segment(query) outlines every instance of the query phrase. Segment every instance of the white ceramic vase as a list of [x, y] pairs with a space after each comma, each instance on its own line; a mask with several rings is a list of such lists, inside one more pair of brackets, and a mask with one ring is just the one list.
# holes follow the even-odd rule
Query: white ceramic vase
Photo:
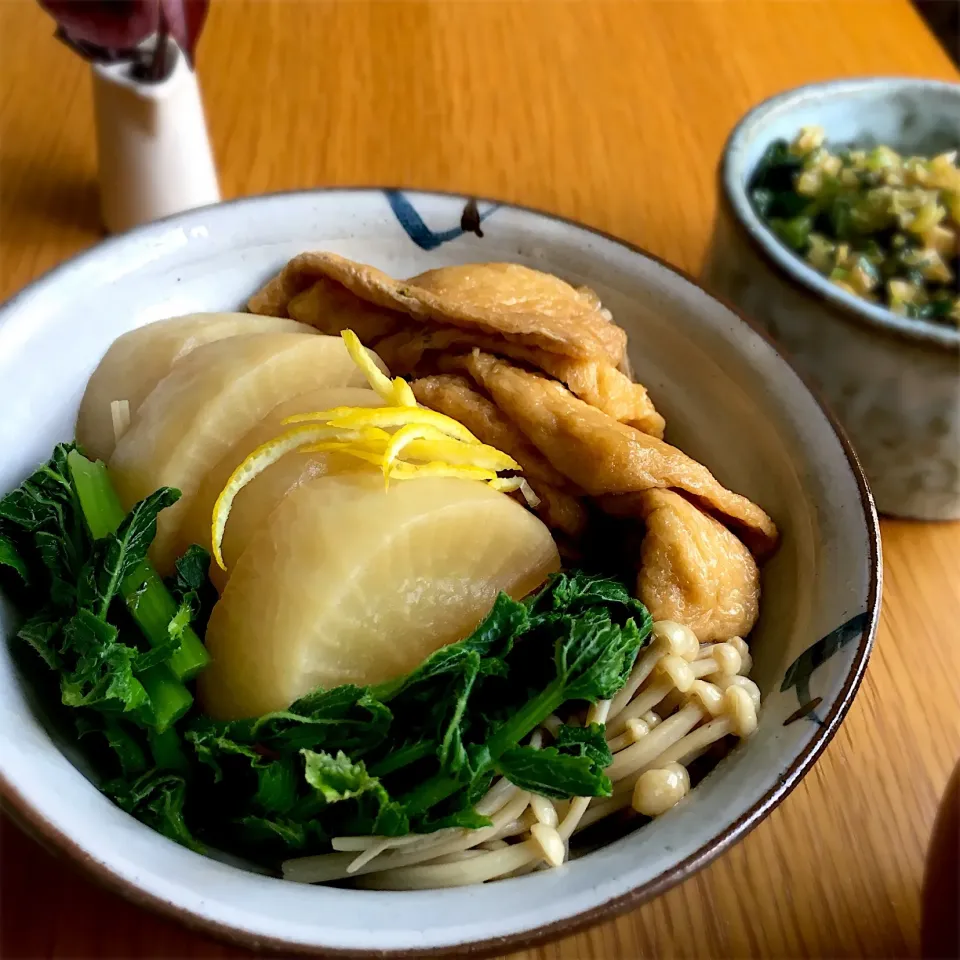
[[171, 45], [170, 53], [175, 63], [166, 79], [152, 84], [135, 78], [128, 63], [92, 66], [102, 222], [109, 232], [120, 232], [143, 223], [220, 200], [220, 193], [196, 75], [178, 49]]

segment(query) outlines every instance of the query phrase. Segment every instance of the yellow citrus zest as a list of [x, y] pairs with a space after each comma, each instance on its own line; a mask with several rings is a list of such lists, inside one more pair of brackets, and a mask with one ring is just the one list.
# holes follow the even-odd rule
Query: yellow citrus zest
[[411, 424], [431, 426], [444, 435], [468, 444], [481, 444], [478, 439], [456, 420], [432, 410], [418, 407], [393, 406], [366, 408], [335, 408], [331, 410], [293, 416], [285, 419], [285, 424], [313, 421], [324, 422], [335, 427], [353, 428], [372, 427], [383, 429], [396, 429]]
[[531, 507], [540, 502], [524, 478], [497, 476], [501, 471], [520, 471], [520, 465], [509, 455], [489, 445], [483, 444], [463, 425], [448, 416], [417, 406], [411, 387], [401, 378], [389, 379], [351, 330], [341, 333], [347, 351], [387, 406], [368, 408], [343, 406], [325, 410], [296, 414], [281, 421], [286, 431], [255, 449], [230, 475], [214, 506], [211, 525], [212, 557], [221, 569], [226, 570], [221, 549], [226, 523], [235, 498], [244, 487], [286, 454], [296, 450], [302, 453], [341, 453], [380, 467], [387, 485], [391, 479], [414, 479], [422, 477], [452, 477], [484, 481], [503, 493], [520, 490]]
[[423, 464], [414, 464], [398, 461], [393, 464], [390, 469], [391, 477], [399, 479], [414, 479], [420, 477], [449, 477], [479, 480], [489, 482], [498, 479], [495, 471], [489, 470], [474, 466], [452, 464], [440, 462], [434, 462]]
[[431, 426], [423, 424], [411, 424], [400, 429], [393, 436], [385, 451], [385, 460], [391, 462], [402, 454], [405, 460], [436, 461], [478, 466], [497, 471], [520, 471], [521, 467], [512, 457], [494, 447], [484, 444], [468, 444], [448, 436]]
[[380, 370], [355, 333], [351, 329], [341, 331], [341, 337], [350, 356], [366, 377], [370, 386], [387, 404], [395, 406], [416, 406], [416, 400], [408, 383], [399, 376], [391, 380]]
[[358, 444], [342, 442], [320, 442], [306, 445], [300, 448], [300, 452], [305, 454], [314, 453], [326, 453], [330, 452], [344, 454], [380, 467], [383, 454], [364, 449]]
[[374, 409], [344, 406], [319, 411], [312, 411], [288, 416], [280, 422], [284, 425], [311, 422], [330, 422], [342, 416], [348, 416], [361, 409]]
[[[401, 427], [395, 432], [385, 448], [381, 460], [381, 468], [384, 479], [384, 487], [388, 491], [392, 465], [406, 445], [421, 438], [425, 425], [408, 424]], [[426, 427], [427, 430], [433, 430], [433, 427]]]
[[296, 427], [259, 446], [240, 463], [230, 476], [215, 503], [212, 515], [211, 536], [212, 555], [220, 569], [226, 570], [221, 551], [223, 535], [230, 510], [236, 497], [243, 488], [261, 473], [287, 453], [308, 443], [331, 439], [356, 442], [367, 438], [367, 432], [334, 427], [318, 424], [310, 424]]

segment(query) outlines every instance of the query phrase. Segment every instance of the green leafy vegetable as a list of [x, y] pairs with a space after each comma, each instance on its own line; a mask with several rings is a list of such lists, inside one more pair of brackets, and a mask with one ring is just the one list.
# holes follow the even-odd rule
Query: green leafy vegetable
[[137, 649], [119, 642], [117, 629], [87, 610], [81, 609], [61, 626], [62, 642], [60, 653], [74, 660], [74, 669], [62, 676], [61, 685], [63, 704], [73, 707], [96, 707], [105, 711], [129, 711], [142, 707], [147, 701], [147, 694], [142, 683], [134, 675], [134, 665], [138, 657]]
[[[180, 496], [169, 488], [155, 492], [124, 515], [102, 464], [90, 463], [71, 445], [59, 445], [49, 461], [0, 502], [0, 542], [3, 558], [16, 558], [16, 570], [28, 588], [16, 597], [26, 618], [18, 633], [59, 676], [63, 705], [76, 709], [127, 715], [138, 725], [164, 731], [188, 711], [193, 699], [171, 668], [192, 638], [190, 658], [194, 666], [207, 660], [206, 650], [178, 613], [172, 598], [144, 558], [156, 531], [156, 515]], [[134, 629], [113, 601], [122, 597], [141, 631]], [[155, 647], [150, 653], [143, 649], [143, 638]]]
[[206, 551], [194, 545], [178, 561], [175, 575], [164, 584], [147, 560], [159, 512], [177, 500], [176, 491], [160, 489], [124, 515], [105, 469], [65, 445], [19, 489], [0, 501], [0, 567], [11, 570], [25, 618], [17, 636], [32, 647], [60, 680], [62, 702], [75, 713], [82, 746], [107, 758], [113, 771], [102, 787], [121, 807], [167, 836], [195, 849], [206, 843], [270, 864], [294, 853], [324, 853], [332, 836], [356, 834], [397, 836], [453, 826], [476, 829], [491, 823], [474, 808], [498, 775], [551, 798], [610, 795], [604, 769], [611, 761], [602, 726], [561, 727], [553, 745], [536, 751], [525, 742], [548, 715], [611, 697], [621, 688], [651, 630], [650, 615], [619, 581], [578, 573], [554, 576], [539, 592], [521, 603], [501, 594], [473, 634], [435, 652], [408, 675], [377, 686], [346, 685], [309, 694], [283, 710], [252, 719], [218, 722], [190, 710], [192, 698], [185, 684], [208, 660], [196, 630], [213, 606]]
[[138, 503], [124, 519], [116, 533], [106, 533], [103, 538], [106, 544], [97, 574], [96, 583], [100, 617], [105, 619], [110, 604], [119, 591], [123, 582], [146, 557], [147, 550], [156, 535], [156, 517], [161, 510], [173, 505], [179, 498], [179, 492], [163, 487]]
[[28, 643], [39, 655], [51, 670], [57, 670], [61, 669], [61, 659], [55, 642], [61, 629], [61, 620], [52, 608], [44, 607], [24, 622], [17, 633], [17, 637]]
[[[461, 721], [459, 735], [463, 741], [476, 731], [482, 739], [462, 752], [468, 759], [456, 770], [448, 766], [400, 798], [410, 814], [425, 816], [428, 810], [456, 793], [465, 782], [484, 776], [504, 754], [532, 732], [548, 716], [570, 700], [595, 701], [612, 697], [625, 683], [637, 654], [649, 637], [651, 622], [648, 612], [615, 581], [591, 579], [580, 573], [571, 577], [561, 575], [529, 602], [525, 634], [519, 643], [511, 636], [504, 659], [465, 693], [457, 687], [458, 698], [481, 698], [484, 690], [496, 691], [492, 715], [483, 706], [478, 716], [472, 716], [458, 704], [457, 712], [473, 721], [465, 734]], [[525, 683], [511, 683], [511, 653], [516, 649], [527, 668], [516, 671], [521, 677], [538, 676], [534, 664], [553, 661], [553, 677], [545, 677], [540, 692], [531, 691]], [[502, 618], [505, 601], [492, 612]], [[639, 628], [630, 614], [641, 616]]]
[[604, 725], [594, 723], [582, 728], [564, 724], [558, 731], [555, 741], [556, 748], [562, 752], [575, 756], [585, 756], [589, 758], [603, 770], [614, 760], [607, 744]]
[[810, 232], [813, 228], [813, 221], [811, 217], [801, 214], [788, 219], [773, 217], [769, 219], [770, 226], [783, 242], [797, 252], [805, 252], [808, 246]]
[[105, 784], [103, 789], [120, 807], [160, 833], [192, 849], [202, 850], [202, 846], [196, 840], [185, 822], [184, 811], [186, 784], [182, 776], [174, 774], [152, 771], [129, 783], [121, 779]]
[[174, 580], [174, 589], [180, 593], [181, 598], [185, 598], [189, 595], [195, 599], [199, 592], [204, 589], [208, 582], [208, 574], [210, 563], [210, 557], [206, 550], [194, 543], [175, 563], [176, 573]]
[[189, 618], [195, 630], [203, 632], [213, 606], [217, 598], [217, 593], [208, 576], [211, 559], [209, 553], [201, 546], [194, 544], [176, 561], [176, 574], [167, 583], [168, 589], [179, 606], [178, 610], [182, 611], [186, 607], [189, 611]]
[[328, 804], [354, 798], [369, 790], [383, 791], [379, 781], [368, 774], [363, 763], [352, 763], [341, 750], [334, 757], [329, 754], [305, 750], [300, 751], [305, 759], [305, 778], [308, 784], [318, 791]]
[[79, 713], [76, 725], [79, 738], [92, 738], [94, 734], [99, 735], [113, 753], [125, 778], [133, 779], [147, 770], [147, 763], [143, 748], [135, 732], [116, 718], [101, 716], [91, 711]]
[[298, 772], [292, 757], [288, 757], [257, 767], [258, 782], [255, 800], [258, 807], [265, 811], [281, 814], [289, 812], [296, 805]]
[[518, 786], [553, 799], [565, 799], [571, 796], [610, 796], [612, 788], [610, 781], [603, 771], [612, 763], [613, 758], [606, 741], [604, 725], [595, 723], [583, 728], [563, 724], [558, 731], [554, 746], [536, 750], [528, 746], [513, 748], [502, 755], [497, 764], [498, 771]]
[[280, 856], [295, 851], [303, 851], [312, 833], [317, 833], [307, 824], [301, 823], [281, 817], [265, 817], [249, 815], [238, 819], [234, 825], [236, 835], [244, 848], [250, 850], [278, 850]]
[[379, 779], [369, 775], [362, 761], [354, 764], [341, 750], [334, 756], [307, 750], [301, 750], [305, 763], [304, 777], [309, 785], [321, 795], [326, 804], [333, 804], [347, 800], [359, 799], [363, 818], [372, 821], [371, 833], [398, 836], [409, 833], [409, 823], [401, 806], [393, 801]]
[[0, 536], [0, 566], [8, 568], [14, 571], [25, 585], [29, 584], [30, 576], [26, 563], [16, 549], [12, 541], [4, 536]]
[[575, 756], [563, 753], [555, 747], [538, 749], [528, 746], [521, 746], [506, 751], [497, 762], [498, 771], [516, 785], [549, 798], [560, 800], [575, 796], [610, 796], [612, 792], [611, 781], [603, 774], [603, 768], [587, 755]]

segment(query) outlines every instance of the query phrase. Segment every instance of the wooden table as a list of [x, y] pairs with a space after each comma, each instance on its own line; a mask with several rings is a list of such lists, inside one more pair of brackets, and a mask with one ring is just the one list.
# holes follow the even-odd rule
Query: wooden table
[[[225, 197], [328, 184], [379, 184], [456, 190], [542, 207], [622, 236], [693, 272], [700, 264], [714, 209], [714, 171], [724, 138], [741, 113], [764, 97], [797, 84], [844, 75], [897, 73], [958, 80], [956, 71], [905, 0], [770, 2], [426, 2], [422, 3], [216, 0], [199, 51], [199, 70]], [[797, 956], [907, 956], [918, 950], [921, 867], [936, 805], [960, 746], [960, 526], [885, 521], [885, 603], [876, 649], [859, 697], [840, 733], [804, 782], [748, 839], [691, 880], [637, 912], [524, 956], [574, 958]], [[85, 65], [51, 38], [51, 23], [26, 0], [0, 3], [0, 296], [6, 297], [46, 269], [99, 240], [90, 87]], [[4, 823], [2, 838], [3, 957], [227, 957], [242, 953], [143, 912], [97, 888]]]

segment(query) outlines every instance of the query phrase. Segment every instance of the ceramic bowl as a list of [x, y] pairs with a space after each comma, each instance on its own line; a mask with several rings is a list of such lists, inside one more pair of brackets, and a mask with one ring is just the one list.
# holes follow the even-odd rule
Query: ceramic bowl
[[730, 135], [721, 161], [718, 215], [703, 275], [704, 285], [727, 298], [765, 326], [836, 413], [858, 451], [881, 513], [920, 519], [960, 519], [960, 331], [952, 326], [903, 318], [839, 289], [784, 246], [762, 222], [748, 200], [747, 185], [768, 144], [780, 138], [791, 140], [804, 124], [824, 127], [829, 144], [888, 145], [903, 153], [927, 155], [960, 148], [960, 85], [912, 79], [882, 78], [832, 82], [803, 87], [771, 98], [748, 113]]
[[[86, 379], [115, 336], [149, 321], [185, 312], [236, 308], [291, 257], [304, 250], [325, 249], [370, 262], [401, 278], [442, 265], [474, 261], [516, 260], [594, 287], [630, 335], [631, 361], [668, 420], [668, 438], [711, 467], [723, 482], [759, 502], [774, 516], [784, 537], [781, 548], [764, 569], [763, 615], [751, 642], [764, 703], [757, 733], [719, 765], [687, 799], [652, 824], [558, 869], [472, 888], [419, 892], [369, 892], [291, 884], [178, 846], [121, 812], [95, 790], [67, 741], [51, 731], [7, 643], [0, 646], [0, 779], [7, 804], [35, 833], [123, 895], [196, 926], [245, 943], [338, 954], [462, 954], [469, 949], [503, 950], [560, 935], [649, 899], [698, 869], [749, 831], [799, 782], [836, 730], [862, 678], [877, 621], [880, 589], [879, 542], [874, 508], [856, 460], [833, 423], [775, 348], [730, 309], [648, 254], [580, 226], [534, 212], [446, 195], [369, 190], [315, 192], [261, 197], [197, 210], [105, 242], [34, 284], [2, 308], [0, 326], [0, 492], [15, 486], [61, 440], [69, 439]], [[0, 614], [0, 632], [14, 634], [14, 611], [7, 605]]]

